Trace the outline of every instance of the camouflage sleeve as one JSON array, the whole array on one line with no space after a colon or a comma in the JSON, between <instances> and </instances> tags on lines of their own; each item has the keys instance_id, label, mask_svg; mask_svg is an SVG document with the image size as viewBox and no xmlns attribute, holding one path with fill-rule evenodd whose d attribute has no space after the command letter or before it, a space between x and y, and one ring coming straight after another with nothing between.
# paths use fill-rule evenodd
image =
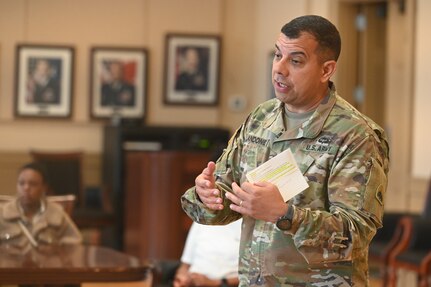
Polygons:
<instances>
[{"instance_id":1,"label":"camouflage sleeve","mask_svg":"<svg viewBox=\"0 0 431 287\"><path fill-rule=\"evenodd\" d=\"M373 136L368 137L350 145L335 162L330 172L327 185L328 201L328 211L312 210L310 208L294 207L293 225L291 231L295 245L309 263L318 263L349 260L360 257L366 258L369 243L376 232L377 228L381 227L384 206L383 199L387 184L387 167L388 155L382 152L381 145Z\"/></svg>"},{"instance_id":2,"label":"camouflage sleeve","mask_svg":"<svg viewBox=\"0 0 431 287\"><path fill-rule=\"evenodd\" d=\"M207 208L200 200L194 187L187 190L181 199L182 208L193 221L203 224L212 225L224 225L239 219L241 215L231 210L229 206L232 202L225 197L225 193L232 191L231 185L235 180L238 184L240 176L238 160L243 133L243 124L234 134L229 141L227 148L223 152L219 159L217 160L215 173L216 179L216 186L220 191L220 195L223 199L224 210L216 211Z\"/></svg>"}]
</instances>

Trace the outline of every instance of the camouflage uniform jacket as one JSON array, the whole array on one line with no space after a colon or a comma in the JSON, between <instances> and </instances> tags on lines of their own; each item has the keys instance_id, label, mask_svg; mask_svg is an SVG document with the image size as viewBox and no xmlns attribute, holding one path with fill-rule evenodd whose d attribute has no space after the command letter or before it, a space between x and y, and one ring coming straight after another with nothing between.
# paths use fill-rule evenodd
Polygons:
<instances>
[{"instance_id":1,"label":"camouflage uniform jacket","mask_svg":"<svg viewBox=\"0 0 431 287\"><path fill-rule=\"evenodd\" d=\"M296 129L285 131L285 124L287 120L283 103L275 99L267 101L254 110L230 140L228 146L216 164L217 185L223 198L224 210L216 211L207 209L198 198L194 187L189 189L182 197L182 205L184 210L193 220L203 224L224 224L239 219L242 215L229 209L230 201L224 197L224 191L230 191L232 182L242 184L246 179L244 174L288 148L292 151L300 169L309 184L308 188L288 202L294 210L292 228L288 231L281 231L272 223L244 216L241 237L239 270L240 286L368 286L368 246L376 231L381 226L384 207L383 200L386 189L389 158L389 147L383 130L368 118L360 113L337 94L334 86L331 82L331 90L309 119Z\"/></svg>"}]
</instances>

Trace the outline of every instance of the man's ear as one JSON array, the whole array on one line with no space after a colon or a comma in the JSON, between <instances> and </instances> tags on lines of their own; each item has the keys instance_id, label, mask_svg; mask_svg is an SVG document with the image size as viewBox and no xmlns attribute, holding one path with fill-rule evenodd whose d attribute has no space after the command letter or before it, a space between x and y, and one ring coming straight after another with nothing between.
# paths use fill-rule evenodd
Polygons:
<instances>
[{"instance_id":1,"label":"man's ear","mask_svg":"<svg viewBox=\"0 0 431 287\"><path fill-rule=\"evenodd\" d=\"M323 63L322 71L323 73L321 79L322 82L326 82L329 81L329 80L335 72L336 70L336 61L332 60L329 60Z\"/></svg>"}]
</instances>

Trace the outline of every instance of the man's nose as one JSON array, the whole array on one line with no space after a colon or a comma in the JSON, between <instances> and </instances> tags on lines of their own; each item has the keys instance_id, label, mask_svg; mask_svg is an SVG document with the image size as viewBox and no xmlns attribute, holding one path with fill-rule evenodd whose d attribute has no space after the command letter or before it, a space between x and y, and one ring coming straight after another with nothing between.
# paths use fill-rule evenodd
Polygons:
<instances>
[{"instance_id":1,"label":"man's nose","mask_svg":"<svg viewBox=\"0 0 431 287\"><path fill-rule=\"evenodd\" d=\"M273 63L273 68L275 72L275 73L280 74L286 77L289 75L288 65L287 64L286 60L282 59L282 60Z\"/></svg>"}]
</instances>

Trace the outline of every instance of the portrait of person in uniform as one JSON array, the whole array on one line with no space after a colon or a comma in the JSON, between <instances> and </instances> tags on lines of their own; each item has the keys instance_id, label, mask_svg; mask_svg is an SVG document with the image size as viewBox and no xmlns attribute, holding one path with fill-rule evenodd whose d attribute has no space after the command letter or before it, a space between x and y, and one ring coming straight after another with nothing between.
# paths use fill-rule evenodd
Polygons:
<instances>
[{"instance_id":1,"label":"portrait of person in uniform","mask_svg":"<svg viewBox=\"0 0 431 287\"><path fill-rule=\"evenodd\" d=\"M125 65L123 62L116 60L110 61L104 61L103 63L106 72L104 76L103 82L101 86L101 106L126 107L135 106L135 88L134 83L130 82L126 77L125 72Z\"/></svg>"},{"instance_id":2,"label":"portrait of person in uniform","mask_svg":"<svg viewBox=\"0 0 431 287\"><path fill-rule=\"evenodd\" d=\"M261 103L249 114L233 135L223 153L216 161L210 161L195 179L195 186L188 189L181 198L182 207L189 217L200 224L213 225L223 225L243 218L239 256L239 286L319 286L360 287L369 286L368 269L368 248L373 237L382 224L389 167L389 146L385 131L372 120L360 112L339 95L332 80L341 50L341 39L337 28L328 20L318 15L305 15L293 19L286 23L275 36L274 53L271 77L276 97ZM264 180L249 181L247 175L268 161L282 157L283 152L288 150L292 153L300 179L306 180L305 188L286 198L281 193L278 185L274 181ZM287 173L281 173L274 164L265 174L277 174L281 177L288 177Z\"/></svg>"},{"instance_id":3,"label":"portrait of person in uniform","mask_svg":"<svg viewBox=\"0 0 431 287\"><path fill-rule=\"evenodd\" d=\"M176 65L178 70L176 79L175 84L175 90L180 91L206 91L208 88L208 74L209 48L193 46L180 46L177 48L177 52Z\"/></svg>"},{"instance_id":4,"label":"portrait of person in uniform","mask_svg":"<svg viewBox=\"0 0 431 287\"><path fill-rule=\"evenodd\" d=\"M38 104L60 104L60 95L61 61L60 59L46 58L33 58L29 58L29 67L28 69L30 73L28 77L27 86L27 94L26 99L27 103Z\"/></svg>"}]
</instances>

